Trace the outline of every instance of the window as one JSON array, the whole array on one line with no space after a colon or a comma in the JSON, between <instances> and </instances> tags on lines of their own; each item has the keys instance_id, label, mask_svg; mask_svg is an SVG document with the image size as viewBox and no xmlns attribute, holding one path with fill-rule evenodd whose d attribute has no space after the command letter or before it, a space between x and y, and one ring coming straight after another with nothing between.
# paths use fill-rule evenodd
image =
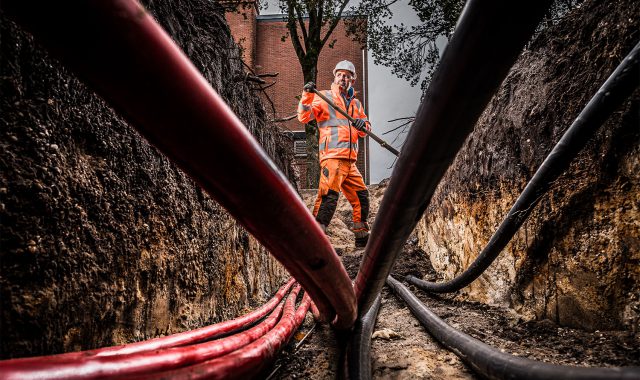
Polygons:
<instances>
[{"instance_id":1,"label":"window","mask_svg":"<svg viewBox=\"0 0 640 380\"><path fill-rule=\"evenodd\" d=\"M294 153L295 157L306 157L307 155L306 149L307 143L306 145L306 140L298 140L294 141Z\"/></svg>"}]
</instances>

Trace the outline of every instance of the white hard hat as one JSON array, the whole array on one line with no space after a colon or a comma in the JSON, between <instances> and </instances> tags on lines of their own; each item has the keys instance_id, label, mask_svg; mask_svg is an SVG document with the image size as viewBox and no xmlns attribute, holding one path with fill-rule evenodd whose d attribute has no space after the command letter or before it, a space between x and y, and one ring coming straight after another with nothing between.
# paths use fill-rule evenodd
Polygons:
<instances>
[{"instance_id":1,"label":"white hard hat","mask_svg":"<svg viewBox=\"0 0 640 380\"><path fill-rule=\"evenodd\" d=\"M355 67L353 63L347 60L343 60L343 61L338 62L333 71L333 75L335 76L336 72L339 70L344 70L349 71L353 74L354 80L356 76L356 72Z\"/></svg>"}]
</instances>

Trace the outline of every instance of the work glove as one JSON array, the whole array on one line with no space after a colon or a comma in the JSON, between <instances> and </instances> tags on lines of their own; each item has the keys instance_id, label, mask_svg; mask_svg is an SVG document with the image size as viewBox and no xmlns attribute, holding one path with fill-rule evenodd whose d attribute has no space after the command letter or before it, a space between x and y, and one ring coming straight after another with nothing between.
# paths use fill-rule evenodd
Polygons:
<instances>
[{"instance_id":1,"label":"work glove","mask_svg":"<svg viewBox=\"0 0 640 380\"><path fill-rule=\"evenodd\" d=\"M311 82L307 82L304 86L303 89L305 92L313 92L314 87L315 89L315 83L313 81L309 81Z\"/></svg>"},{"instance_id":2,"label":"work glove","mask_svg":"<svg viewBox=\"0 0 640 380\"><path fill-rule=\"evenodd\" d=\"M353 123L353 125L357 130L361 131L365 131L366 129L366 123L364 119L355 119Z\"/></svg>"}]
</instances>

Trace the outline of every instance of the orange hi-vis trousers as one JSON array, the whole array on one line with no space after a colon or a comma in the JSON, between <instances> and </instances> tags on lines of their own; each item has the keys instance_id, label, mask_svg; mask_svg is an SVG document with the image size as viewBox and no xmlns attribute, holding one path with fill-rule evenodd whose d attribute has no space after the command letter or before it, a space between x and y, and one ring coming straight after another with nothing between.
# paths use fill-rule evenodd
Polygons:
<instances>
[{"instance_id":1,"label":"orange hi-vis trousers","mask_svg":"<svg viewBox=\"0 0 640 380\"><path fill-rule=\"evenodd\" d=\"M328 226L332 218L336 208L340 190L342 191L351 205L353 210L353 219L354 225L363 223L366 225L369 209L369 196L367 188L359 171L354 161L345 159L326 159L321 164L321 170L318 193L314 208L313 213L319 223Z\"/></svg>"}]
</instances>

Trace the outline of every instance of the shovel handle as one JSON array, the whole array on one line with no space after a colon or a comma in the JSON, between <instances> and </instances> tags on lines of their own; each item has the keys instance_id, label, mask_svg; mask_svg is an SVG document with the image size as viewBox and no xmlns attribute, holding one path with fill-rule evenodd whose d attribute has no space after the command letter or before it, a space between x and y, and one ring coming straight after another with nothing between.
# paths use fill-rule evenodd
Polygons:
<instances>
[{"instance_id":1,"label":"shovel handle","mask_svg":"<svg viewBox=\"0 0 640 380\"><path fill-rule=\"evenodd\" d=\"M319 91L315 87L311 90L317 95L338 112L347 118L351 123L355 123L355 119L351 116L344 110L336 105L333 101L329 99ZM394 148L386 142L372 132L364 128L363 132L364 132L384 148L391 152L396 156L399 156L399 151Z\"/></svg>"}]
</instances>

